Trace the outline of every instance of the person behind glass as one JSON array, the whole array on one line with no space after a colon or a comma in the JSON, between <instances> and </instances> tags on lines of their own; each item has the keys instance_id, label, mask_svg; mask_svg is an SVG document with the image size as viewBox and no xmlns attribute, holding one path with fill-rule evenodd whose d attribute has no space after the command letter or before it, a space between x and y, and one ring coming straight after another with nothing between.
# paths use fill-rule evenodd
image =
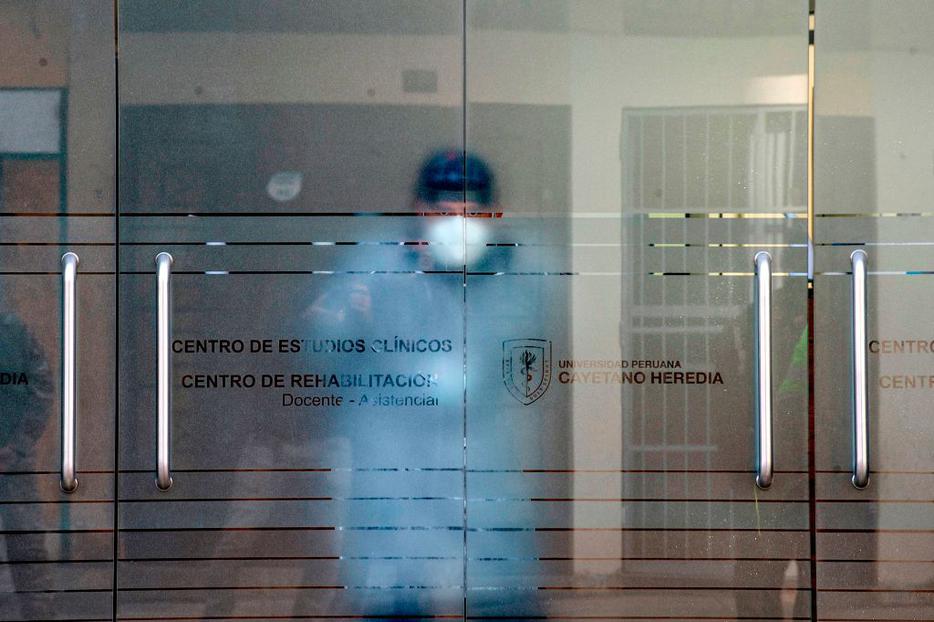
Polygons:
<instances>
[{"instance_id":1,"label":"person behind glass","mask_svg":"<svg viewBox=\"0 0 934 622\"><path fill-rule=\"evenodd\" d=\"M53 403L51 375L46 358L39 344L19 317L10 313L0 313L0 370L14 374L25 381L0 385L0 487L4 487L4 479L14 486L16 482L37 481L37 445L50 418ZM0 505L0 529L9 534L0 538L6 549L6 558L13 583L13 592L22 593L12 601L19 602L19 619L30 620L47 619L53 613L48 602L49 596L40 592L52 588L46 562L48 556L44 534L12 532L35 530L38 506L30 503L9 503ZM42 494L39 490L23 489L23 496L34 498ZM15 612L3 611L7 615L15 616Z\"/></svg>"},{"instance_id":2,"label":"person behind glass","mask_svg":"<svg viewBox=\"0 0 934 622\"><path fill-rule=\"evenodd\" d=\"M491 260L485 246L490 228L487 219L503 217L495 198L493 172L484 160L472 154L458 151L445 151L434 154L426 161L421 169L416 187L414 212L428 218L419 224L428 243L419 247L419 266L426 270L436 270L446 265L450 270L465 269L469 262L471 271L491 267Z\"/></svg>"},{"instance_id":3,"label":"person behind glass","mask_svg":"<svg viewBox=\"0 0 934 622\"><path fill-rule=\"evenodd\" d=\"M545 261L558 258L553 248L519 248L518 240L549 240L541 228L555 225L546 219L517 216L508 223L501 221L505 214L491 167L478 155L451 150L433 154L422 167L416 188L417 239L426 241L413 248L420 269L427 272L443 270L453 273L442 313L458 322L465 318L469 324L464 341L468 352L457 352L454 402L463 403L465 390L469 407L459 415L467 417L466 468L481 471L568 464L568 431L555 422L566 421L570 405L558 390L532 405L519 405L507 391L502 374L502 339L528 335L547 337L556 348L567 351L566 329L570 323L562 308L569 298L567 280L536 275ZM464 493L477 510L467 510L467 531L467 595L465 616L543 618L554 596L535 589L549 578L538 556L544 554L534 538L516 537L513 525L530 526L535 512L531 479L524 482L508 492L519 500L505 502L493 520L480 517L490 505L484 494L470 495L470 483ZM565 508L550 510L547 525L558 528L571 524L568 503ZM567 542L560 536L549 539L549 554L568 555ZM491 564L477 559L488 546L500 559ZM429 326L439 312L427 307L422 318ZM551 490L559 497L571 494L558 483ZM531 417L538 423L530 429L516 424ZM474 527L484 532L483 543L473 539Z\"/></svg>"},{"instance_id":4,"label":"person behind glass","mask_svg":"<svg viewBox=\"0 0 934 622\"><path fill-rule=\"evenodd\" d=\"M324 415L334 446L343 448L337 459L352 466L350 478L334 496L348 498L380 496L359 512L345 511L338 515L337 547L343 551L367 549L367 561L341 560L336 581L346 588L330 606L368 616L418 617L436 615L460 615L463 605L463 499L461 470L463 463L463 365L464 271L468 253L473 266L492 266L484 255L489 219L497 216L492 170L480 157L462 151L446 150L428 156L417 175L410 219L380 219L376 236L383 241L394 235L405 239L376 252L363 245L336 266L333 274L323 278L311 305L300 316L302 333L365 340L368 349L357 353L318 352L310 355L308 365L338 373L409 372L423 369L437 374L437 386L424 392L438 396L439 406L432 408L398 406L375 408L340 406ZM441 352L375 353L368 345L395 336L405 339L450 340ZM294 604L293 615L304 615L314 607L315 594L306 594ZM306 583L320 580L313 568L307 567ZM360 391L344 391L347 398L359 397ZM360 219L361 228L375 221ZM340 270L353 262L353 270Z\"/></svg>"},{"instance_id":5,"label":"person behind glass","mask_svg":"<svg viewBox=\"0 0 934 622\"><path fill-rule=\"evenodd\" d=\"M488 219L503 216L496 203L492 170L482 158L462 151L444 150L427 157L420 170L415 186L412 212L414 216L404 234L407 251L400 272L463 274L469 261L471 270L503 269L508 265L508 253L494 259L487 251L486 242L489 235ZM342 283L326 289L303 315L303 320L314 319L322 326L386 329L377 310L403 307L415 309L412 303L421 295L428 300L444 305L453 304L452 313L463 316L463 302L461 292L454 296L447 286L453 280L449 279L442 283L428 279L409 279L400 286L414 297L407 298L392 288L380 287L385 283L366 274L348 284ZM437 312L421 320L440 321L444 316Z\"/></svg>"},{"instance_id":6,"label":"person behind glass","mask_svg":"<svg viewBox=\"0 0 934 622\"><path fill-rule=\"evenodd\" d=\"M800 548L805 542L798 533L789 534L776 531L767 531L759 534L755 550L741 554L746 558L734 561L733 586L739 588L734 591L737 619L807 619L810 613L810 599L814 597L807 586L809 569L805 551ZM803 327L794 339L773 339L773 358L778 385L773 397L773 415L777 421L801 422L807 408L807 372L808 340L806 308L800 301L800 290L784 278L773 291L774 326ZM723 368L738 380L737 386L752 386L754 365L748 364L754 354L751 342L754 326L752 314L748 313L735 323L731 335L732 349L736 354ZM738 391L721 404L721 413L749 413L749 392ZM800 503L788 503L788 512L806 513L806 508ZM790 478L795 475L779 472L775 477ZM734 446L724 440L717 444L724 448ZM765 558L754 561L747 559L754 556ZM782 561L790 557L798 558L793 561Z\"/></svg>"}]
</instances>

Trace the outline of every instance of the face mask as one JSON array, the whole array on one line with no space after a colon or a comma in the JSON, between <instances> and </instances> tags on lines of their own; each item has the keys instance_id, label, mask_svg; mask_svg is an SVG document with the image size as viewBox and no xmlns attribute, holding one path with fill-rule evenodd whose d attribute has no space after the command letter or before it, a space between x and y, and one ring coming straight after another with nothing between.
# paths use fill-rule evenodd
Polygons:
<instances>
[{"instance_id":1,"label":"face mask","mask_svg":"<svg viewBox=\"0 0 934 622\"><path fill-rule=\"evenodd\" d=\"M428 248L430 253L440 262L446 264L465 264L465 241L467 246L466 254L471 263L477 262L487 251L488 231L479 218L465 218L461 216L437 216L428 218L429 224L427 234Z\"/></svg>"}]
</instances>

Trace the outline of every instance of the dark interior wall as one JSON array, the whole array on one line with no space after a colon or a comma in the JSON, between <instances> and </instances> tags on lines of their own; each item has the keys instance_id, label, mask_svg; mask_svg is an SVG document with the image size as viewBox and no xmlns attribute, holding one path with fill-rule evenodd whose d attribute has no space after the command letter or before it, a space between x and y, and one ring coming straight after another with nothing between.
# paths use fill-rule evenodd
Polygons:
<instances>
[{"instance_id":1,"label":"dark interior wall","mask_svg":"<svg viewBox=\"0 0 934 622\"><path fill-rule=\"evenodd\" d=\"M121 30L129 32L269 32L417 34L460 34L460 25L450 20L450 5L436 0L379 0L379 10L374 10L373 0L281 0L264 4L262 11L256 11L256 0L161 0L157 3L147 0L121 0ZM569 24L569 5L563 0L470 0L470 27L500 30L551 31L567 31Z\"/></svg>"},{"instance_id":2,"label":"dark interior wall","mask_svg":"<svg viewBox=\"0 0 934 622\"><path fill-rule=\"evenodd\" d=\"M436 106L287 104L213 105L130 106L121 108L121 150L120 200L121 212L318 212L339 213L411 211L414 187L422 162L435 151L464 148L461 109ZM521 213L570 212L570 111L567 107L484 104L470 104L467 149L488 159L496 178L500 202L510 211ZM291 201L277 202L265 192L269 177L284 170L302 175L302 191Z\"/></svg>"}]
</instances>

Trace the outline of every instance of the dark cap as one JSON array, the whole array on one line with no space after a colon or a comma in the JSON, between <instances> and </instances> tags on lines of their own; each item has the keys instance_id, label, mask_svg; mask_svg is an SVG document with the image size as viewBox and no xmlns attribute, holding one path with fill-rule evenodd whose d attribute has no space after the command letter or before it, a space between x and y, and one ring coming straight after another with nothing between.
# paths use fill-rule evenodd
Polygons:
<instances>
[{"instance_id":1,"label":"dark cap","mask_svg":"<svg viewBox=\"0 0 934 622\"><path fill-rule=\"evenodd\" d=\"M463 201L477 203L481 205L491 205L494 200L494 180L492 172L484 160L475 155L455 150L436 152L423 163L417 182L416 198L431 204L441 201Z\"/></svg>"}]
</instances>

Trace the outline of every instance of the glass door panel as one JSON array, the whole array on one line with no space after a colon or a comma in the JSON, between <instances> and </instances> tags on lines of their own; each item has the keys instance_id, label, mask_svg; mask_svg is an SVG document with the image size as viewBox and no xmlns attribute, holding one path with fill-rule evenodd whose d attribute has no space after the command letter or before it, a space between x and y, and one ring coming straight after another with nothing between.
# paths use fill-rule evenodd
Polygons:
<instances>
[{"instance_id":1,"label":"glass door panel","mask_svg":"<svg viewBox=\"0 0 934 622\"><path fill-rule=\"evenodd\" d=\"M741 619L809 618L810 598L807 426L807 227L805 194L807 70L807 2L730 2L509 3L467 0L467 152L497 180L495 199L472 208L487 218L467 218L466 617L538 618ZM753 258L760 250L770 252L774 479L767 491L756 488L756 345Z\"/></svg>"},{"instance_id":2,"label":"glass door panel","mask_svg":"<svg viewBox=\"0 0 934 622\"><path fill-rule=\"evenodd\" d=\"M934 128L928 112L934 103L929 77L934 67L929 35L934 25L934 7L924 2L842 2L820 0L817 10L815 161L815 238L817 243L815 289L815 389L818 615L822 619L924 620L934 615L934 601L930 588L934 579L934 518L929 490L934 477L934 428L929 416L932 365L929 316L924 311L932 301L932 252L930 141ZM855 462L854 363L859 357L840 354L853 348L852 252L862 250L867 258L865 340L855 344L866 348L869 480L866 489L855 489L851 482Z\"/></svg>"},{"instance_id":3,"label":"glass door panel","mask_svg":"<svg viewBox=\"0 0 934 622\"><path fill-rule=\"evenodd\" d=\"M147 2L121 3L120 402L117 618L460 617L463 611L464 265L463 219L462 6L458 1L270 3L260 15L249 2L157 6ZM171 254L171 439L159 437L158 289L155 257ZM171 488L156 488L157 446L170 441Z\"/></svg>"},{"instance_id":4,"label":"glass door panel","mask_svg":"<svg viewBox=\"0 0 934 622\"><path fill-rule=\"evenodd\" d=\"M0 616L5 620L111 620L113 602L114 436L114 221L113 217L114 87L112 3L96 1L79 3L7 2L0 6L0 192ZM78 261L76 272L68 268L67 287L63 257L72 252Z\"/></svg>"},{"instance_id":5,"label":"glass door panel","mask_svg":"<svg viewBox=\"0 0 934 622\"><path fill-rule=\"evenodd\" d=\"M174 328L173 351L173 488L161 493L153 483L156 337L154 333L155 280L152 274L125 275L121 282L123 350L140 358L122 376L123 392L120 505L121 557L119 580L121 615L309 615L426 610L458 613L461 600L462 511L460 458L462 451L461 300L444 305L436 299L462 287L460 274L359 276L344 274L205 274L209 258L192 253L176 259L173 283ZM409 304L443 314L431 327L451 348L445 353L412 355L371 350L399 340L422 340L424 322ZM328 313L353 314L352 297L368 295L379 321L357 318L330 319ZM197 351L212 340L243 343L246 354ZM192 533L201 539L194 553L187 547ZM352 349L327 352L333 340ZM278 266L295 265L289 258L281 258ZM268 350L250 354L250 344Z\"/></svg>"}]
</instances>

